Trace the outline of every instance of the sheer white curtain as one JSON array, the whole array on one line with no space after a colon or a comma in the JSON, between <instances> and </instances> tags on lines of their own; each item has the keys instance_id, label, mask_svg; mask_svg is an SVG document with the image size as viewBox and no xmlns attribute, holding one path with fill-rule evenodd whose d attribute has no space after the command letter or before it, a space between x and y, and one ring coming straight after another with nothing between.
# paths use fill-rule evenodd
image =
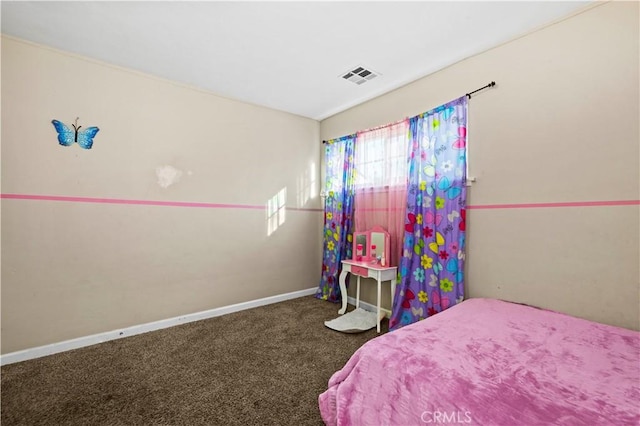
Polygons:
<instances>
[{"instance_id":1,"label":"sheer white curtain","mask_svg":"<svg viewBox=\"0 0 640 426\"><path fill-rule=\"evenodd\" d=\"M376 225L382 226L390 233L391 241L389 265L397 266L401 255L404 232L404 216L406 211L409 142L410 136L409 119L386 126L358 133L354 153L355 183L355 228L356 232L367 230Z\"/></svg>"}]
</instances>

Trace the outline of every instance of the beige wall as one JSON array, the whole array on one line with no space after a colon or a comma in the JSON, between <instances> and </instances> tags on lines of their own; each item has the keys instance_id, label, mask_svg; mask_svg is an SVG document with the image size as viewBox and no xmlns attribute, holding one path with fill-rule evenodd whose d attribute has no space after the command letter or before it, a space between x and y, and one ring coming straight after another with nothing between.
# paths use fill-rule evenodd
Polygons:
<instances>
[{"instance_id":1,"label":"beige wall","mask_svg":"<svg viewBox=\"0 0 640 426\"><path fill-rule=\"evenodd\" d=\"M85 59L2 36L2 193L261 205L286 187L288 208L322 208L318 194L319 160L319 122L306 118L230 100L153 77ZM321 212L287 210L284 223L268 236L265 210L200 208L102 204L2 199L2 354L8 352L317 286L321 265ZM69 124L79 115L79 125L100 127L92 150L59 146L51 120L55 118ZM163 189L158 183L156 168L167 164L184 172L179 182Z\"/></svg>"},{"instance_id":2,"label":"beige wall","mask_svg":"<svg viewBox=\"0 0 640 426\"><path fill-rule=\"evenodd\" d=\"M494 80L498 86L475 95L469 102L469 169L478 182L469 190L468 205L615 200L636 200L640 198L639 153L639 4L635 2L599 4L579 14L461 62L383 96L322 121L321 137L329 139L424 112ZM606 323L639 329L639 268L640 210L636 206L471 210L468 215L467 296L501 298L535 305ZM369 287L365 292L365 300L374 302L374 294Z\"/></svg>"}]
</instances>

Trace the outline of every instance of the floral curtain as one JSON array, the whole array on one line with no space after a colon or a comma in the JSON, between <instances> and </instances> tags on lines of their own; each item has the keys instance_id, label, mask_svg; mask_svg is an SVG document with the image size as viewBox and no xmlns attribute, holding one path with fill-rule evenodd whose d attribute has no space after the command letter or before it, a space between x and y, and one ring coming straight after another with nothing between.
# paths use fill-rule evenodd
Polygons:
<instances>
[{"instance_id":1,"label":"floral curtain","mask_svg":"<svg viewBox=\"0 0 640 426\"><path fill-rule=\"evenodd\" d=\"M354 147L356 136L352 135L327 141L325 148L326 182L325 187L326 194L324 212L324 235L322 272L319 287L315 294L317 298L337 303L342 301L338 279L341 269L341 260L352 258L354 193Z\"/></svg>"},{"instance_id":2,"label":"floral curtain","mask_svg":"<svg viewBox=\"0 0 640 426\"><path fill-rule=\"evenodd\" d=\"M409 167L407 206L405 221L403 252L399 270L400 284L396 292L389 330L394 330L437 313L463 300L464 294L465 229L466 213L466 154L467 98L462 97L410 120L411 136L408 161Z\"/></svg>"}]
</instances>

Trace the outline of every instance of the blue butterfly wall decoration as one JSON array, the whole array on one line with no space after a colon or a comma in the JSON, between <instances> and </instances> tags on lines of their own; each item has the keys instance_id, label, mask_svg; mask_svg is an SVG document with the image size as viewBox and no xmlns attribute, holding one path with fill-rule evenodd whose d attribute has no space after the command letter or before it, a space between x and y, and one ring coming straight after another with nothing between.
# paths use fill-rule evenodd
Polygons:
<instances>
[{"instance_id":1,"label":"blue butterfly wall decoration","mask_svg":"<svg viewBox=\"0 0 640 426\"><path fill-rule=\"evenodd\" d=\"M77 126L77 122L78 118L76 118L75 124L72 124L73 130L63 123L57 120L52 120L52 123L58 134L58 140L60 145L69 146L76 142L77 142L80 147L86 149L91 149L93 144L93 139L99 130L99 127L91 127L81 130L81 126Z\"/></svg>"}]
</instances>

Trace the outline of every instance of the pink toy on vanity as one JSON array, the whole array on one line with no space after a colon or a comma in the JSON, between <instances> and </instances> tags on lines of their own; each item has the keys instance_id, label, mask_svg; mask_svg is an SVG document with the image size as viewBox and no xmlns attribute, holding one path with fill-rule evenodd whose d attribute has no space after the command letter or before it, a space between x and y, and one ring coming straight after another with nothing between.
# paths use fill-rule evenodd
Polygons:
<instances>
[{"instance_id":1,"label":"pink toy on vanity","mask_svg":"<svg viewBox=\"0 0 640 426\"><path fill-rule=\"evenodd\" d=\"M354 233L353 246L354 260L361 262L372 264L378 264L382 266L391 266L381 263L384 258L385 262L389 259L390 237L389 233L383 228L379 226L376 226L371 229L366 231Z\"/></svg>"},{"instance_id":2,"label":"pink toy on vanity","mask_svg":"<svg viewBox=\"0 0 640 426\"><path fill-rule=\"evenodd\" d=\"M354 259L358 261L362 261L363 249L363 244L357 244L356 251L355 249L355 254L356 254Z\"/></svg>"}]
</instances>

